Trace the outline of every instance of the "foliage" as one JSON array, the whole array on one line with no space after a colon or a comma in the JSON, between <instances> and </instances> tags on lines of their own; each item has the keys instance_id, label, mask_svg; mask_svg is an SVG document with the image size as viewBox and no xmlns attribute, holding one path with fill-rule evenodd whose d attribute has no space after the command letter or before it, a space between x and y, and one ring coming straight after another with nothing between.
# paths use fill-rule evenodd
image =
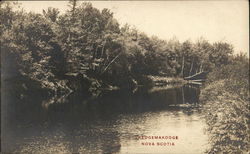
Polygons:
<instances>
[{"instance_id":1,"label":"foliage","mask_svg":"<svg viewBox=\"0 0 250 154\"><path fill-rule=\"evenodd\" d=\"M218 66L225 65L228 61L233 50L230 44L219 42L212 44L205 40L200 40L195 43L188 41L181 43L175 39L167 41L162 40L156 37L150 37L134 28L132 28L128 25L120 26L110 10L107 9L99 10L93 7L91 3L85 2L81 3L73 0L69 2L69 9L64 13L60 13L60 10L53 8L44 9L42 14L30 13L17 9L12 9L16 6L9 2L5 2L1 3L1 40L3 55L10 58L9 60L14 61L13 65L8 67L4 68L9 74L15 74L21 76L25 76L31 80L37 81L42 87L59 91L73 87L75 91L78 88L69 84L78 85L73 83L74 78L81 78L83 86L88 89L91 84L88 82L99 83L95 88L101 88L106 85L118 86L123 88L134 87L138 83L147 84L140 81L149 82L143 79L148 75L175 77L187 76L200 71L209 71ZM82 89L80 85L78 89Z\"/></svg>"},{"instance_id":2,"label":"foliage","mask_svg":"<svg viewBox=\"0 0 250 154\"><path fill-rule=\"evenodd\" d=\"M249 96L249 58L246 57L248 56L241 54L235 56L229 57L229 61L227 65L225 65L218 67L214 68L212 72L209 73L208 80L207 82L210 83L219 80L224 80L225 82L225 87L229 92L234 93L237 91L237 93L242 99L247 100Z\"/></svg>"},{"instance_id":3,"label":"foliage","mask_svg":"<svg viewBox=\"0 0 250 154\"><path fill-rule=\"evenodd\" d=\"M248 153L250 148L249 142L250 136L250 131L249 122L250 114L249 97L250 99L249 90L249 59L244 55L238 55L230 58L230 63L221 67L216 68L209 74L208 78L208 82L206 86L202 91L201 96L201 100L204 104L204 108L205 118L208 125L207 130L210 135L211 149L208 150L209 153Z\"/></svg>"},{"instance_id":4,"label":"foliage","mask_svg":"<svg viewBox=\"0 0 250 154\"><path fill-rule=\"evenodd\" d=\"M108 87L114 87L134 89L138 84L142 85L151 84L154 79L162 81L162 77L183 77L191 75L197 72L206 71L210 72L208 78L207 86L203 89L201 99L204 103L204 109L208 126L208 131L211 135L211 139L212 147L209 152L244 153L249 149L249 113L249 89L248 91L249 83L248 79L249 75L249 58L243 55L233 56L233 46L225 42L219 42L211 43L204 39L201 39L194 43L188 40L182 43L175 39L171 39L167 41L154 37L150 37L136 29L126 25L120 26L110 10L107 9L99 10L93 7L91 3L84 2L80 3L75 0L71 0L69 4L69 8L64 14L55 8L49 8L41 14L33 13L28 13L20 9L16 9L17 5L12 2L1 2L0 16L1 50L1 56L2 64L1 71L4 81L7 80L13 85L12 89L18 88L17 91L21 97L24 94L29 95L28 91L38 91L44 89L51 94L67 93L72 91L76 91L81 93L85 92L97 96L104 89Z\"/></svg>"}]
</instances>

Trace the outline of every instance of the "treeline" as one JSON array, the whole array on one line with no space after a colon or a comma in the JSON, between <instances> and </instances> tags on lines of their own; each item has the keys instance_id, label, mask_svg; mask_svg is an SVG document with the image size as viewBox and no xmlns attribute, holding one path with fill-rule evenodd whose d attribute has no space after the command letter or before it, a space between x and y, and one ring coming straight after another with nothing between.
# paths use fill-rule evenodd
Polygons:
<instances>
[{"instance_id":1,"label":"treeline","mask_svg":"<svg viewBox=\"0 0 250 154\"><path fill-rule=\"evenodd\" d=\"M233 47L229 44L224 42L209 43L207 40L201 39L194 43L190 41L186 41L182 43L175 39L166 41L155 37L150 37L134 28L132 28L128 25L120 26L110 10L107 9L99 10L93 7L91 3L70 1L68 10L64 13L60 13L60 9L52 8L44 9L42 14L27 12L17 8L17 6L10 2L1 2L1 34L2 72L4 77L13 83L22 83L20 87L22 91L36 88L43 89L51 93L63 93L69 91L88 91L92 93L106 87L132 88L139 84L145 84L149 82L148 75L175 77L180 77L187 76L202 71L209 71L232 62Z\"/></svg>"}]
</instances>

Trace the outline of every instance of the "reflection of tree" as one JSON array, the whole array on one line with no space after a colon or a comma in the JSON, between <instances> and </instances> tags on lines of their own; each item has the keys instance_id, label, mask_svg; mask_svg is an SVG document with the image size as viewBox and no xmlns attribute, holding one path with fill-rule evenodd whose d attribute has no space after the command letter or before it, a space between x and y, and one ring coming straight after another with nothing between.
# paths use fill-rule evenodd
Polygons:
<instances>
[{"instance_id":1,"label":"reflection of tree","mask_svg":"<svg viewBox=\"0 0 250 154\"><path fill-rule=\"evenodd\" d=\"M183 87L184 91L183 90L185 97L185 99L186 103L195 104L199 102L199 90L200 92L199 88L192 86L188 86L190 87Z\"/></svg>"}]
</instances>

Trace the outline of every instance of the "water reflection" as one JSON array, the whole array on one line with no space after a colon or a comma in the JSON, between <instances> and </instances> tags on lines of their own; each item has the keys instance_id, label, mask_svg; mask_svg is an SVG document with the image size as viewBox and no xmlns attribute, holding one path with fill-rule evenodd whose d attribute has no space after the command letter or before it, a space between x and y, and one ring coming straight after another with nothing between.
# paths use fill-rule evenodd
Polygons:
<instances>
[{"instance_id":1,"label":"water reflection","mask_svg":"<svg viewBox=\"0 0 250 154\"><path fill-rule=\"evenodd\" d=\"M71 94L70 96L59 99L53 98L54 102L50 100L43 101L47 98L30 98L25 100L9 99L6 109L7 118L4 130L3 143L3 150L7 152L40 153L136 153L169 152L173 153L190 152L202 152L207 139L202 130L204 125L197 111L199 90L197 87L175 87L155 90L151 90L140 88L135 93L124 91L119 91L105 92L98 98L93 99L79 94ZM141 145L141 141L136 138L141 135L173 135L180 136L180 138L174 147L149 147Z\"/></svg>"}]
</instances>

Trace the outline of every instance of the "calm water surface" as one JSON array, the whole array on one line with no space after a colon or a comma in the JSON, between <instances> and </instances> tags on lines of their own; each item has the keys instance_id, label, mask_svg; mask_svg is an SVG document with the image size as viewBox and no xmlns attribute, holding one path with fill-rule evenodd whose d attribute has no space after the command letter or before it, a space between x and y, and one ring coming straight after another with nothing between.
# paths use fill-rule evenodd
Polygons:
<instances>
[{"instance_id":1,"label":"calm water surface","mask_svg":"<svg viewBox=\"0 0 250 154\"><path fill-rule=\"evenodd\" d=\"M207 147L207 137L204 133L205 124L198 109L199 103L198 99L199 89L192 87L185 86L183 87L167 87L160 89L156 89L146 90L141 88L134 92L119 91L107 92L96 98L85 98L85 96L73 94L67 97L56 100L51 100L32 98L20 101L8 100L8 105L4 105L5 112L4 117L4 126L2 134L3 138L2 143L2 150L8 152L39 153L204 153ZM138 139L138 136L178 136L178 140L169 140L165 139L159 140L155 140L151 139L143 140ZM172 142L176 145L173 146L156 146L142 145L142 143Z\"/></svg>"}]
</instances>

